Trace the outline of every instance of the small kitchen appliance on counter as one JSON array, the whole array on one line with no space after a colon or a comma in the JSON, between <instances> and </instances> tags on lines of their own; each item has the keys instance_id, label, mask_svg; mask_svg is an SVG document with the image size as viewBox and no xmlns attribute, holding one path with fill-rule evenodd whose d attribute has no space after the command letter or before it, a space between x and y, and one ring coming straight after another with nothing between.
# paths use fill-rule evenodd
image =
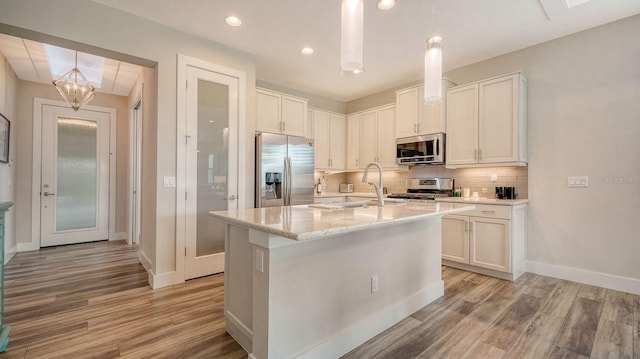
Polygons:
<instances>
[{"instance_id":1,"label":"small kitchen appliance on counter","mask_svg":"<svg viewBox=\"0 0 640 359\"><path fill-rule=\"evenodd\" d=\"M435 201L436 198L453 197L454 181L452 178L426 178L422 179L416 178L407 180L407 193L394 193L388 196L390 198L399 198L420 201Z\"/></svg>"},{"instance_id":2,"label":"small kitchen appliance on counter","mask_svg":"<svg viewBox=\"0 0 640 359\"><path fill-rule=\"evenodd\" d=\"M341 183L339 186L339 192L342 193L352 193L354 190L353 184L351 183Z\"/></svg>"}]
</instances>

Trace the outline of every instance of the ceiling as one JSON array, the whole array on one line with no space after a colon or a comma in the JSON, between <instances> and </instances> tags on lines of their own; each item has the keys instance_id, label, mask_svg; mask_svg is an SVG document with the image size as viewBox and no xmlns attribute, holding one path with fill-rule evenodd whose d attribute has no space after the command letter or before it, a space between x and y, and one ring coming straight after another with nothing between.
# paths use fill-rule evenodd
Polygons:
<instances>
[{"instance_id":1,"label":"ceiling","mask_svg":"<svg viewBox=\"0 0 640 359\"><path fill-rule=\"evenodd\" d=\"M98 2L255 55L257 76L260 80L342 101L349 101L418 80L423 77L424 43L437 30L444 38L443 66L445 71L450 70L640 13L640 0L594 0L569 9L564 0L438 0L435 20L433 14L434 0L397 0L394 8L388 11L381 11L376 8L376 0L364 0L364 74L356 77L340 76L340 0L219 0L213 1L191 0L93 0ZM242 19L242 26L235 28L225 25L224 18L228 15L236 15ZM315 48L315 54L305 57L299 51L304 45Z\"/></svg>"},{"instance_id":2,"label":"ceiling","mask_svg":"<svg viewBox=\"0 0 640 359\"><path fill-rule=\"evenodd\" d=\"M19 79L40 83L51 84L54 79L51 74L50 67L45 50L44 44L38 42L6 35L0 33L0 50L9 63ZM135 83L141 68L140 66L105 58L103 68L101 85L96 87L96 92L127 96ZM81 72L88 74L88 68L93 64L82 61L96 60L97 56L83 56L79 52L78 61L78 66ZM72 70L72 63L67 70Z\"/></svg>"}]
</instances>

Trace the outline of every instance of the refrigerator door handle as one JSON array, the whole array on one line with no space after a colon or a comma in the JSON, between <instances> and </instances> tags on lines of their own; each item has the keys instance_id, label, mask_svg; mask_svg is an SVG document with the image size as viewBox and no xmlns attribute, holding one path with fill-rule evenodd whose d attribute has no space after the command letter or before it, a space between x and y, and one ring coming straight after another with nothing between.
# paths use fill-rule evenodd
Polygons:
<instances>
[{"instance_id":1,"label":"refrigerator door handle","mask_svg":"<svg viewBox=\"0 0 640 359\"><path fill-rule=\"evenodd\" d=\"M290 158L285 156L284 161L284 168L283 191L283 204L286 206L290 205L290 172L291 174L290 167Z\"/></svg>"}]
</instances>

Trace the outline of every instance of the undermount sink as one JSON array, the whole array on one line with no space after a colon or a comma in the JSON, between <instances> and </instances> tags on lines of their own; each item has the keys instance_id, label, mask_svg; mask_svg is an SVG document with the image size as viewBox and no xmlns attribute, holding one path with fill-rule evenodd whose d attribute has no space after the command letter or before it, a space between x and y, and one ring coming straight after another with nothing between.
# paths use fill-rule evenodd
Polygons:
<instances>
[{"instance_id":1,"label":"undermount sink","mask_svg":"<svg viewBox=\"0 0 640 359\"><path fill-rule=\"evenodd\" d=\"M377 206L377 200L367 200L363 201L339 202L329 203L325 203L311 204L307 206L313 208L328 209L341 209L352 208L373 206ZM399 204L407 201L403 199L384 199L385 205L389 204L390 205Z\"/></svg>"}]
</instances>

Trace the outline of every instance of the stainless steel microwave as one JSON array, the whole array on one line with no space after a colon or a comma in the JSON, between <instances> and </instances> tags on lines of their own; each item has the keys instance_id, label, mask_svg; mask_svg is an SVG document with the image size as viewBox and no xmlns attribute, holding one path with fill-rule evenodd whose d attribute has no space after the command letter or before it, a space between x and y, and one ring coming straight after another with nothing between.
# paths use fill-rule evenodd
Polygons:
<instances>
[{"instance_id":1,"label":"stainless steel microwave","mask_svg":"<svg viewBox=\"0 0 640 359\"><path fill-rule=\"evenodd\" d=\"M438 133L436 134L399 138L397 140L397 163L401 165L441 164L445 163L445 133Z\"/></svg>"}]
</instances>

